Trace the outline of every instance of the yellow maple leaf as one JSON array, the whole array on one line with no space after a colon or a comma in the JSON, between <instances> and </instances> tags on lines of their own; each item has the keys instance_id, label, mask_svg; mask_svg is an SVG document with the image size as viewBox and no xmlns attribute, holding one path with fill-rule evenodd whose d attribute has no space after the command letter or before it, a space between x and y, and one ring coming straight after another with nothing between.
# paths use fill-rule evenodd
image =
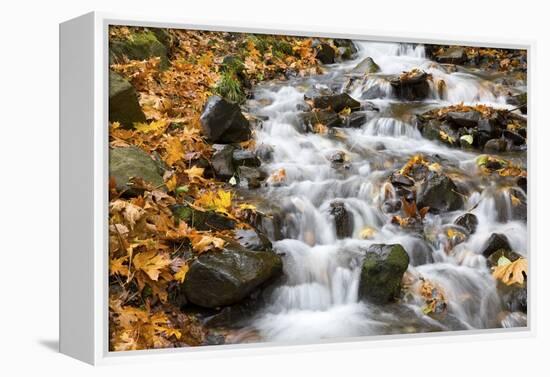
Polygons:
<instances>
[{"instance_id":1,"label":"yellow maple leaf","mask_svg":"<svg viewBox=\"0 0 550 377\"><path fill-rule=\"evenodd\" d=\"M124 256L122 257L110 260L109 269L109 275L113 275L117 274L123 276L128 276L129 272L128 268L126 265L122 264L128 260L128 256Z\"/></svg>"},{"instance_id":2,"label":"yellow maple leaf","mask_svg":"<svg viewBox=\"0 0 550 377\"><path fill-rule=\"evenodd\" d=\"M218 212L225 213L227 214L231 208L232 204L232 195L230 191L225 191L221 189L215 192L209 191L203 193L195 200L194 205L209 210L214 210Z\"/></svg>"},{"instance_id":3,"label":"yellow maple leaf","mask_svg":"<svg viewBox=\"0 0 550 377\"><path fill-rule=\"evenodd\" d=\"M144 133L151 133L160 134L164 132L168 125L168 121L162 119L160 120L154 121L148 124L146 123L136 123L134 124L134 128L138 131Z\"/></svg>"},{"instance_id":4,"label":"yellow maple leaf","mask_svg":"<svg viewBox=\"0 0 550 377\"><path fill-rule=\"evenodd\" d=\"M174 277L178 282L183 283L185 279L185 277L189 269L189 265L185 264L183 264L180 268L178 272L174 275Z\"/></svg>"},{"instance_id":5,"label":"yellow maple leaf","mask_svg":"<svg viewBox=\"0 0 550 377\"><path fill-rule=\"evenodd\" d=\"M153 250L136 254L133 259L132 263L136 270L140 270L144 272L152 281L157 281L162 270L168 266L171 262L170 258L166 254L162 253L158 253Z\"/></svg>"},{"instance_id":6,"label":"yellow maple leaf","mask_svg":"<svg viewBox=\"0 0 550 377\"><path fill-rule=\"evenodd\" d=\"M192 182L201 181L203 180L202 176L204 172L204 168L200 168L195 166L193 166L189 169L184 170L184 171L188 176L189 180Z\"/></svg>"},{"instance_id":7,"label":"yellow maple leaf","mask_svg":"<svg viewBox=\"0 0 550 377\"><path fill-rule=\"evenodd\" d=\"M180 140L176 137L168 135L167 138L166 145L165 143L166 155L165 161L170 167L176 162L183 158L184 152L183 146Z\"/></svg>"},{"instance_id":8,"label":"yellow maple leaf","mask_svg":"<svg viewBox=\"0 0 550 377\"><path fill-rule=\"evenodd\" d=\"M494 278L499 280L506 285L510 286L516 284L523 285L527 276L528 264L527 260L524 258L520 258L513 262L508 261L499 265L495 267L492 274Z\"/></svg>"},{"instance_id":9,"label":"yellow maple leaf","mask_svg":"<svg viewBox=\"0 0 550 377\"><path fill-rule=\"evenodd\" d=\"M175 174L173 175L164 183L169 191L174 191L177 185L177 178Z\"/></svg>"},{"instance_id":10,"label":"yellow maple leaf","mask_svg":"<svg viewBox=\"0 0 550 377\"><path fill-rule=\"evenodd\" d=\"M198 234L193 235L190 237L193 249L199 253L201 253L213 249L220 249L224 246L225 242L223 239L208 235Z\"/></svg>"}]
</instances>

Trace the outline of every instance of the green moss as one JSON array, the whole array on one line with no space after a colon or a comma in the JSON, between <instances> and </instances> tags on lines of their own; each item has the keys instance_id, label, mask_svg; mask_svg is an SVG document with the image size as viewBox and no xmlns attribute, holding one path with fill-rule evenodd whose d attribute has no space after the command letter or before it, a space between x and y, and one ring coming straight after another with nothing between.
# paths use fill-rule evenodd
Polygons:
<instances>
[{"instance_id":1,"label":"green moss","mask_svg":"<svg viewBox=\"0 0 550 377\"><path fill-rule=\"evenodd\" d=\"M160 57L161 61L160 65L161 69L166 69L169 65L166 46L159 41L153 32L149 31L132 33L127 39L112 40L110 44L110 52L112 59L117 59L124 56L131 60L146 60L152 57Z\"/></svg>"},{"instance_id":2,"label":"green moss","mask_svg":"<svg viewBox=\"0 0 550 377\"><path fill-rule=\"evenodd\" d=\"M227 100L231 102L238 103L242 103L246 98L243 90L241 86L241 82L239 80L233 72L224 72L221 76L214 89L214 92Z\"/></svg>"}]
</instances>

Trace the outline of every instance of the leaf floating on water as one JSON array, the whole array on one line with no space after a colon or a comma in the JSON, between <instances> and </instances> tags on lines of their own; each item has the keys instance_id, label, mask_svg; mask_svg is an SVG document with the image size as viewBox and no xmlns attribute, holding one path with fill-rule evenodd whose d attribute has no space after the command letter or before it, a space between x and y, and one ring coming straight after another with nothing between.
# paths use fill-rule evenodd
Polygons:
<instances>
[{"instance_id":1,"label":"leaf floating on water","mask_svg":"<svg viewBox=\"0 0 550 377\"><path fill-rule=\"evenodd\" d=\"M370 227L366 227L361 231L360 236L363 239L371 239L375 236L376 232L376 231L374 228Z\"/></svg>"},{"instance_id":2,"label":"leaf floating on water","mask_svg":"<svg viewBox=\"0 0 550 377\"><path fill-rule=\"evenodd\" d=\"M523 285L527 277L528 263L525 258L520 258L513 262L507 263L505 260L501 261L502 256L498 261L499 265L493 269L493 275L494 278L509 286L517 284L519 285Z\"/></svg>"},{"instance_id":3,"label":"leaf floating on water","mask_svg":"<svg viewBox=\"0 0 550 377\"><path fill-rule=\"evenodd\" d=\"M277 184L281 183L285 181L287 176L286 174L286 170L284 168L280 168L282 169L279 169L273 173L271 175L268 179L269 182Z\"/></svg>"}]
</instances>

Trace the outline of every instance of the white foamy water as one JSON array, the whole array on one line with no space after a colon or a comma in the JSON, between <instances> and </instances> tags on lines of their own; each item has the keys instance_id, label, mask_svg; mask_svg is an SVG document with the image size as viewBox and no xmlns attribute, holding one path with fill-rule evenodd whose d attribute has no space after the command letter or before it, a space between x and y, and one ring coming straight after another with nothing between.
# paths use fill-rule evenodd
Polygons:
<instances>
[{"instance_id":1,"label":"white foamy water","mask_svg":"<svg viewBox=\"0 0 550 377\"><path fill-rule=\"evenodd\" d=\"M475 181L474 161L476 154L450 148L423 138L412 121L393 110L398 100L392 97L386 76L419 67L433 76L434 81L445 80L446 88L442 97L434 87L432 97L417 106L447 105L460 102L488 104L505 107L503 99L492 83L463 72L448 73L444 68L425 58L424 47L392 43L374 43L360 42L358 56L355 61L329 66L329 75L308 78L305 82L267 85L257 89L254 98L267 101L270 105L254 107L251 111L268 119L255 132L256 143L273 146L273 162L263 164L270 173L284 168L287 177L282 184L270 186L264 194L284 206L286 211L283 227L284 239L274 242L274 248L283 256L285 281L273 291L268 303L252 325L263 339L270 341L307 341L327 338L407 332L484 328L509 325L522 321L518 316L508 317L499 324L497 318L502 306L484 257L479 254L484 241L494 232L507 234L513 248L522 254L526 251L527 231L525 222L513 221L509 209L510 196L490 187L478 187L472 191L462 211L427 216L426 225L440 237L445 226L470 207L479 220L478 230L449 254L440 242L430 242L390 224L390 216L380 209L391 191L383 184L388 174L414 154L421 153L442 158ZM367 56L374 59L382 70L351 91L350 95L358 100L371 85L380 84L388 97L371 101L381 110L358 128L343 129L340 137L301 132L297 122L298 106L304 106L304 92L308 85L321 84L345 74ZM409 273L430 280L443 290L448 304L448 313L445 320L431 318L422 312L423 300L417 295L408 303L378 307L358 299L360 268L365 248L374 243L401 243L410 255ZM330 214L330 202L341 201L353 219L353 229L351 238L337 239L334 222ZM335 169L330 162L330 156L340 150L349 158L347 169ZM374 231L373 239L362 240L359 233L367 227Z\"/></svg>"}]
</instances>

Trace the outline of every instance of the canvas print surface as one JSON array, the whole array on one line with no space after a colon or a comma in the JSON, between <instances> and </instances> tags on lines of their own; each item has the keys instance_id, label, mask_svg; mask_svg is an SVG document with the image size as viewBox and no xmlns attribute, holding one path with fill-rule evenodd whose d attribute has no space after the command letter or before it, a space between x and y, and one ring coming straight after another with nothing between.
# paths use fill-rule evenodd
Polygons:
<instances>
[{"instance_id":1,"label":"canvas print surface","mask_svg":"<svg viewBox=\"0 0 550 377\"><path fill-rule=\"evenodd\" d=\"M302 343L383 335L517 327L527 327L527 51L482 47L411 44L291 36L114 26L109 29L109 343L111 351L266 342Z\"/></svg>"}]
</instances>

